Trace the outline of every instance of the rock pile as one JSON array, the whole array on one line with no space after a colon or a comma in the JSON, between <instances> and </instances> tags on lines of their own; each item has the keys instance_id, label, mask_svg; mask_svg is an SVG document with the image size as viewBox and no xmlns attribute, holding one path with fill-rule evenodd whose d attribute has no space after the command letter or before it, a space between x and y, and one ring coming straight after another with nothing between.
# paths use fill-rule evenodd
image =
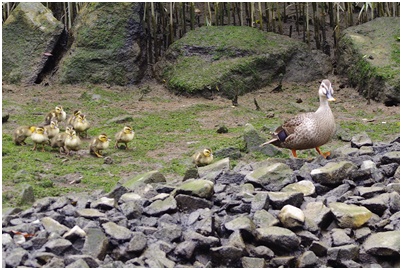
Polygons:
<instances>
[{"instance_id":1,"label":"rock pile","mask_svg":"<svg viewBox=\"0 0 402 270\"><path fill-rule=\"evenodd\" d=\"M391 143L373 143L363 136L353 138L351 144L333 152L328 161L319 156L315 160L293 159L274 159L248 164L239 163L233 170L229 166L229 157L187 174L195 177L175 183L167 182L159 172L152 172L119 184L108 195L98 191L88 195L78 194L37 200L32 207L23 211L15 209L3 215L2 241L3 253L2 267L193 267L399 267L400 243L400 165L400 150L399 138Z\"/></svg>"}]
</instances>

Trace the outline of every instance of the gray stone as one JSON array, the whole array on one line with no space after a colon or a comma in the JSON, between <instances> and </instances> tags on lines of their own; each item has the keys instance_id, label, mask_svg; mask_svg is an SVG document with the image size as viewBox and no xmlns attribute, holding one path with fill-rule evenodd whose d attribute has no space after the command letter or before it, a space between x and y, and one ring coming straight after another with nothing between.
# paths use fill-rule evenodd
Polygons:
<instances>
[{"instance_id":1,"label":"gray stone","mask_svg":"<svg viewBox=\"0 0 402 270\"><path fill-rule=\"evenodd\" d=\"M296 263L296 257L294 256L276 256L270 260L269 266L271 267L280 268L294 268Z\"/></svg>"},{"instance_id":2,"label":"gray stone","mask_svg":"<svg viewBox=\"0 0 402 270\"><path fill-rule=\"evenodd\" d=\"M303 226L305 220L305 216L302 210L298 208L291 205L285 205L280 211L278 215L278 217L282 225L286 228L294 228Z\"/></svg>"},{"instance_id":3,"label":"gray stone","mask_svg":"<svg viewBox=\"0 0 402 270\"><path fill-rule=\"evenodd\" d=\"M380 194L384 192L384 187L369 187L359 186L355 188L355 192L356 194L365 198L371 198L375 196L376 195Z\"/></svg>"},{"instance_id":4,"label":"gray stone","mask_svg":"<svg viewBox=\"0 0 402 270\"><path fill-rule=\"evenodd\" d=\"M329 206L337 221L338 225L342 228L359 228L364 224L371 218L372 214L368 209L362 206L350 205L343 203L334 202L329 204Z\"/></svg>"},{"instance_id":5,"label":"gray stone","mask_svg":"<svg viewBox=\"0 0 402 270\"><path fill-rule=\"evenodd\" d=\"M328 246L324 243L320 241L313 241L310 247L310 250L314 252L316 255L320 257L328 255L327 254Z\"/></svg>"},{"instance_id":6,"label":"gray stone","mask_svg":"<svg viewBox=\"0 0 402 270\"><path fill-rule=\"evenodd\" d=\"M75 226L63 235L63 239L64 238L69 240L77 238L82 238L86 236L86 232L77 225L75 225Z\"/></svg>"},{"instance_id":7,"label":"gray stone","mask_svg":"<svg viewBox=\"0 0 402 270\"><path fill-rule=\"evenodd\" d=\"M215 180L222 172L226 172L230 170L230 162L229 158L224 158L224 159L214 162L208 165L202 167L198 167L198 171L200 178L214 182L215 182Z\"/></svg>"},{"instance_id":8,"label":"gray stone","mask_svg":"<svg viewBox=\"0 0 402 270\"><path fill-rule=\"evenodd\" d=\"M97 208L102 209L109 210L114 208L116 203L114 198L102 197L101 198L91 203L90 207L93 208Z\"/></svg>"},{"instance_id":9,"label":"gray stone","mask_svg":"<svg viewBox=\"0 0 402 270\"><path fill-rule=\"evenodd\" d=\"M286 205L288 204L291 205L298 207L302 204L304 198L303 193L297 192L268 192L270 203L273 207L275 209L280 209Z\"/></svg>"},{"instance_id":10,"label":"gray stone","mask_svg":"<svg viewBox=\"0 0 402 270\"><path fill-rule=\"evenodd\" d=\"M59 239L54 239L47 242L44 246L45 250L53 253L57 255L62 255L66 250L72 246L72 243L69 241L65 239L57 238Z\"/></svg>"},{"instance_id":11,"label":"gray stone","mask_svg":"<svg viewBox=\"0 0 402 270\"><path fill-rule=\"evenodd\" d=\"M352 137L351 144L351 146L356 148L360 148L363 146L372 146L373 144L372 140L369 137L367 133L363 132L363 133L358 134Z\"/></svg>"},{"instance_id":12,"label":"gray stone","mask_svg":"<svg viewBox=\"0 0 402 270\"><path fill-rule=\"evenodd\" d=\"M120 226L113 222L108 222L103 224L102 225L103 229L104 228L106 234L110 236L112 238L118 240L126 241L132 238L132 232L128 229L122 226Z\"/></svg>"},{"instance_id":13,"label":"gray stone","mask_svg":"<svg viewBox=\"0 0 402 270\"><path fill-rule=\"evenodd\" d=\"M88 264L87 264L85 260L81 259L77 259L79 260L76 260L70 263L71 264L66 264L65 268L90 268Z\"/></svg>"},{"instance_id":14,"label":"gray stone","mask_svg":"<svg viewBox=\"0 0 402 270\"><path fill-rule=\"evenodd\" d=\"M175 199L171 196L169 196L169 197L163 200L159 200L155 201L145 208L144 211L146 214L154 216L154 215L158 216L168 212L176 211L177 207L177 203Z\"/></svg>"},{"instance_id":15,"label":"gray stone","mask_svg":"<svg viewBox=\"0 0 402 270\"><path fill-rule=\"evenodd\" d=\"M321 184L327 185L337 185L341 184L344 179L347 178L350 173L357 170L357 166L351 162L347 161L343 161L339 162L329 162L323 167L316 169L311 170L311 176L313 180Z\"/></svg>"},{"instance_id":16,"label":"gray stone","mask_svg":"<svg viewBox=\"0 0 402 270\"><path fill-rule=\"evenodd\" d=\"M396 231L382 232L375 233L371 235L367 238L363 244L363 248L370 254L377 256L398 256L399 258L400 252L400 230Z\"/></svg>"},{"instance_id":17,"label":"gray stone","mask_svg":"<svg viewBox=\"0 0 402 270\"><path fill-rule=\"evenodd\" d=\"M262 258L269 259L273 258L275 255L275 253L269 248L265 246L255 246L257 247L252 246L249 250L250 255L256 257Z\"/></svg>"},{"instance_id":18,"label":"gray stone","mask_svg":"<svg viewBox=\"0 0 402 270\"><path fill-rule=\"evenodd\" d=\"M381 216L387 208L388 208L389 204L390 197L388 193L384 193L369 199L359 201L359 204L365 207L372 212L376 214Z\"/></svg>"},{"instance_id":19,"label":"gray stone","mask_svg":"<svg viewBox=\"0 0 402 270\"><path fill-rule=\"evenodd\" d=\"M371 232L370 228L366 227L361 227L363 228L356 229L354 233L355 237L356 240L360 242L361 242L367 238L371 233Z\"/></svg>"},{"instance_id":20,"label":"gray stone","mask_svg":"<svg viewBox=\"0 0 402 270\"><path fill-rule=\"evenodd\" d=\"M147 244L147 238L145 234L141 232L132 232L132 236L127 248L127 251L130 252L138 252L142 251L146 248Z\"/></svg>"},{"instance_id":21,"label":"gray stone","mask_svg":"<svg viewBox=\"0 0 402 270\"><path fill-rule=\"evenodd\" d=\"M221 242L220 241L217 237L211 236L205 236L201 234L194 231L187 231L183 233L183 236L185 240L191 240L196 242L199 246L204 247L216 246L217 245Z\"/></svg>"},{"instance_id":22,"label":"gray stone","mask_svg":"<svg viewBox=\"0 0 402 270\"><path fill-rule=\"evenodd\" d=\"M85 254L89 255L102 261L105 257L107 249L109 242L108 238L106 236L100 228L87 228L86 231L87 236L86 234L84 245L82 249L82 253Z\"/></svg>"},{"instance_id":23,"label":"gray stone","mask_svg":"<svg viewBox=\"0 0 402 270\"><path fill-rule=\"evenodd\" d=\"M166 182L166 178L159 171L155 170L142 174L138 175L134 178L123 181L122 186L126 188L131 191L136 191L137 188L145 184L159 183L163 183Z\"/></svg>"},{"instance_id":24,"label":"gray stone","mask_svg":"<svg viewBox=\"0 0 402 270\"><path fill-rule=\"evenodd\" d=\"M95 209L77 209L76 212L78 216L91 219L92 218L97 218L103 217L107 216L103 213Z\"/></svg>"},{"instance_id":25,"label":"gray stone","mask_svg":"<svg viewBox=\"0 0 402 270\"><path fill-rule=\"evenodd\" d=\"M303 181L299 181L296 183L290 184L284 187L281 191L284 192L299 192L303 193L304 196L311 196L315 194L315 188L314 184L310 181L306 180L301 180Z\"/></svg>"},{"instance_id":26,"label":"gray stone","mask_svg":"<svg viewBox=\"0 0 402 270\"><path fill-rule=\"evenodd\" d=\"M345 245L337 247L332 247L328 248L327 253L328 257L327 257L329 262L340 266L343 261L354 260L358 259L359 253L359 246L352 244L350 245Z\"/></svg>"},{"instance_id":27,"label":"gray stone","mask_svg":"<svg viewBox=\"0 0 402 270\"><path fill-rule=\"evenodd\" d=\"M267 192L256 192L256 193L253 197L253 199L251 203L251 208L252 212L258 211L259 210L268 209L269 207L269 197Z\"/></svg>"},{"instance_id":28,"label":"gray stone","mask_svg":"<svg viewBox=\"0 0 402 270\"><path fill-rule=\"evenodd\" d=\"M334 228L333 230L332 228L331 234L333 245L334 246L341 246L351 244L355 243L354 242L345 232L344 230L336 228Z\"/></svg>"},{"instance_id":29,"label":"gray stone","mask_svg":"<svg viewBox=\"0 0 402 270\"><path fill-rule=\"evenodd\" d=\"M160 249L159 245L155 243L150 246L144 251L143 255L146 259L147 265L151 268L171 268L175 267L175 263L171 260L166 257L166 253Z\"/></svg>"},{"instance_id":30,"label":"gray stone","mask_svg":"<svg viewBox=\"0 0 402 270\"><path fill-rule=\"evenodd\" d=\"M270 213L263 209L264 210L259 210L254 213L253 217L253 221L254 223L257 227L258 228L266 227L275 226L279 224L279 220L274 216Z\"/></svg>"},{"instance_id":31,"label":"gray stone","mask_svg":"<svg viewBox=\"0 0 402 270\"><path fill-rule=\"evenodd\" d=\"M400 161L400 152L398 151L391 151L393 152L388 152L384 154L381 158L381 163L383 164L398 163L399 165Z\"/></svg>"},{"instance_id":32,"label":"gray stone","mask_svg":"<svg viewBox=\"0 0 402 270\"><path fill-rule=\"evenodd\" d=\"M53 52L65 26L53 16L52 11L40 3L28 2L30 3L21 3L15 8L7 19L3 24L2 30L3 34L3 52L2 62L4 67L2 71L3 77L3 81L13 83L34 84L40 74L45 67L49 57L43 54ZM16 61L15 54L25 56Z\"/></svg>"},{"instance_id":33,"label":"gray stone","mask_svg":"<svg viewBox=\"0 0 402 270\"><path fill-rule=\"evenodd\" d=\"M195 196L202 198L210 199L212 196L214 192L214 184L212 181L201 179L191 179L184 182L177 188L175 193L178 194L185 194Z\"/></svg>"},{"instance_id":34,"label":"gray stone","mask_svg":"<svg viewBox=\"0 0 402 270\"><path fill-rule=\"evenodd\" d=\"M225 228L232 231L239 230L245 231L254 235L256 227L253 221L247 216L241 216L236 218L224 224Z\"/></svg>"},{"instance_id":35,"label":"gray stone","mask_svg":"<svg viewBox=\"0 0 402 270\"><path fill-rule=\"evenodd\" d=\"M32 186L28 184L24 185L21 191L20 196L20 204L32 204L35 200L34 192Z\"/></svg>"},{"instance_id":36,"label":"gray stone","mask_svg":"<svg viewBox=\"0 0 402 270\"><path fill-rule=\"evenodd\" d=\"M157 231L152 235L157 238L156 239L164 241L169 243L174 242L179 239L182 235L182 227L174 224L162 223L162 224L158 226Z\"/></svg>"},{"instance_id":37,"label":"gray stone","mask_svg":"<svg viewBox=\"0 0 402 270\"><path fill-rule=\"evenodd\" d=\"M6 266L14 268L18 266L23 265L24 261L28 258L28 252L22 248L20 247L16 247L18 248L13 249L5 254L5 260Z\"/></svg>"},{"instance_id":38,"label":"gray stone","mask_svg":"<svg viewBox=\"0 0 402 270\"><path fill-rule=\"evenodd\" d=\"M201 208L201 209L206 208L211 208L213 204L210 200L205 199L197 197L187 195L183 194L178 194L175 198L178 208L183 212L191 212Z\"/></svg>"},{"instance_id":39,"label":"gray stone","mask_svg":"<svg viewBox=\"0 0 402 270\"><path fill-rule=\"evenodd\" d=\"M87 255L70 255L66 257L65 257L64 261L65 265L70 266L70 268L72 268L71 264L78 261L85 261L83 262L79 262L76 267L79 268L84 268L79 266L80 265L84 265L85 262L86 266L87 264L86 268L98 268L99 266L99 264L96 259L91 256Z\"/></svg>"},{"instance_id":40,"label":"gray stone","mask_svg":"<svg viewBox=\"0 0 402 270\"><path fill-rule=\"evenodd\" d=\"M241 258L242 266L244 268L265 268L266 266L265 260L262 258L244 257Z\"/></svg>"},{"instance_id":41,"label":"gray stone","mask_svg":"<svg viewBox=\"0 0 402 270\"><path fill-rule=\"evenodd\" d=\"M240 149L233 147L230 147L226 148L220 149L214 152L214 157L225 158L229 158L235 160L241 158L241 154Z\"/></svg>"},{"instance_id":42,"label":"gray stone","mask_svg":"<svg viewBox=\"0 0 402 270\"><path fill-rule=\"evenodd\" d=\"M298 258L296 264L298 268L310 268L315 267L318 265L319 261L318 257L311 251L306 251Z\"/></svg>"},{"instance_id":43,"label":"gray stone","mask_svg":"<svg viewBox=\"0 0 402 270\"><path fill-rule=\"evenodd\" d=\"M250 152L259 152L269 156L272 157L279 153L279 152L276 148L271 145L260 146L267 140L262 137L254 127L252 124L248 123L245 126L243 137L244 141L246 145L246 149Z\"/></svg>"},{"instance_id":44,"label":"gray stone","mask_svg":"<svg viewBox=\"0 0 402 270\"><path fill-rule=\"evenodd\" d=\"M293 232L288 229L274 226L269 227L259 228L257 230L257 240L261 243L265 245L274 250L281 250L290 251L298 248L300 243L300 239Z\"/></svg>"},{"instance_id":45,"label":"gray stone","mask_svg":"<svg viewBox=\"0 0 402 270\"><path fill-rule=\"evenodd\" d=\"M231 246L244 250L246 249L246 245L244 240L243 238L244 232L240 232L240 230L236 230L230 235L228 240L227 245Z\"/></svg>"},{"instance_id":46,"label":"gray stone","mask_svg":"<svg viewBox=\"0 0 402 270\"><path fill-rule=\"evenodd\" d=\"M272 191L278 191L288 184L295 182L292 176L293 172L288 165L281 163L274 163L273 165L260 167L256 169L252 172L247 174L245 180L255 184L262 185L266 189Z\"/></svg>"},{"instance_id":47,"label":"gray stone","mask_svg":"<svg viewBox=\"0 0 402 270\"><path fill-rule=\"evenodd\" d=\"M61 236L69 230L69 228L61 224L53 219L49 217L43 217L41 221L46 231L50 233L54 232Z\"/></svg>"},{"instance_id":48,"label":"gray stone","mask_svg":"<svg viewBox=\"0 0 402 270\"><path fill-rule=\"evenodd\" d=\"M234 263L240 260L244 252L243 249L237 247L226 245L224 246L214 247L210 249L212 258L212 261L219 265L224 265Z\"/></svg>"},{"instance_id":49,"label":"gray stone","mask_svg":"<svg viewBox=\"0 0 402 270\"><path fill-rule=\"evenodd\" d=\"M305 208L303 211L305 215L305 221L309 228L311 228L313 232L314 231L318 230L318 228L320 228L325 229L330 223L332 219L331 212L332 211L321 202L310 202L308 203L307 203Z\"/></svg>"},{"instance_id":50,"label":"gray stone","mask_svg":"<svg viewBox=\"0 0 402 270\"><path fill-rule=\"evenodd\" d=\"M189 240L185 240L187 241L180 242L175 249L174 253L178 256L183 257L188 260L191 259L197 246L197 244L193 241Z\"/></svg>"},{"instance_id":51,"label":"gray stone","mask_svg":"<svg viewBox=\"0 0 402 270\"><path fill-rule=\"evenodd\" d=\"M125 198L122 200L127 202L121 204L119 207L122 213L129 219L133 219L141 217L141 215L143 211L141 204L142 203L138 200L133 200L125 197Z\"/></svg>"}]
</instances>

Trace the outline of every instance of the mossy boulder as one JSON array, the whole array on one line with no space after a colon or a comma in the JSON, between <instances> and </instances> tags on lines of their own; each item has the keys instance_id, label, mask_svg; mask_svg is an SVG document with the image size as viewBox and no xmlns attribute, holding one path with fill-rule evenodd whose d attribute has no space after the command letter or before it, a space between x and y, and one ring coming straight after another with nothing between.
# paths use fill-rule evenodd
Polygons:
<instances>
[{"instance_id":1,"label":"mossy boulder","mask_svg":"<svg viewBox=\"0 0 402 270\"><path fill-rule=\"evenodd\" d=\"M80 13L71 31L73 40L69 52L60 64L59 73L59 80L63 83L70 84L86 82L93 83L106 83L114 85L126 85L139 82L142 78L146 69L145 45L144 31L141 22L142 7L140 3L121 2L119 3L88 3Z\"/></svg>"},{"instance_id":2,"label":"mossy boulder","mask_svg":"<svg viewBox=\"0 0 402 270\"><path fill-rule=\"evenodd\" d=\"M400 17L381 17L361 25L350 27L344 30L340 39L337 59L338 63L337 70L340 74L346 74L353 87L357 87L360 94L366 97L383 103L386 105L399 105L400 101Z\"/></svg>"},{"instance_id":3,"label":"mossy boulder","mask_svg":"<svg viewBox=\"0 0 402 270\"><path fill-rule=\"evenodd\" d=\"M54 49L64 29L64 25L53 16L51 11L40 3L28 2L24 3L19 3L4 23L2 27L2 68L3 82L14 84L34 84L40 74L51 57L50 55Z\"/></svg>"},{"instance_id":4,"label":"mossy boulder","mask_svg":"<svg viewBox=\"0 0 402 270\"><path fill-rule=\"evenodd\" d=\"M170 90L183 94L193 94L209 97L215 94L231 98L257 89L266 86L272 82L280 80L291 81L309 81L318 78L322 79L331 69L331 62L327 56L319 52L312 52L308 50L306 44L296 41L288 37L274 33L264 32L254 28L237 26L210 26L201 27L189 32L182 38L171 45L164 56L154 67L154 74L159 80L164 81Z\"/></svg>"}]
</instances>

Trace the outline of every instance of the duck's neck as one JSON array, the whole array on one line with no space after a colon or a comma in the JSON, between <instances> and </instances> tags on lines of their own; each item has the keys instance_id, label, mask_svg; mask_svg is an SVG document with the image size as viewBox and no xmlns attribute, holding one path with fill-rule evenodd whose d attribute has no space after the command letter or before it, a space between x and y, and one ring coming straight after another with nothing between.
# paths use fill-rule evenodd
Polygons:
<instances>
[{"instance_id":1,"label":"duck's neck","mask_svg":"<svg viewBox=\"0 0 402 270\"><path fill-rule=\"evenodd\" d=\"M329 104L328 100L324 97L320 96L320 105L316 112L317 113L322 112L320 111L324 111L331 110L329 106Z\"/></svg>"}]
</instances>

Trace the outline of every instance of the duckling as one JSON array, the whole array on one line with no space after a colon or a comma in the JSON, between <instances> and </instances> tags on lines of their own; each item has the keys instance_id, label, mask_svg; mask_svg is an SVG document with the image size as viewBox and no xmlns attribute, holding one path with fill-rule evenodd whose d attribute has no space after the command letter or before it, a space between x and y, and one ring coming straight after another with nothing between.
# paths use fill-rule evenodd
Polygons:
<instances>
[{"instance_id":1,"label":"duckling","mask_svg":"<svg viewBox=\"0 0 402 270\"><path fill-rule=\"evenodd\" d=\"M103 157L101 151L107 148L108 148L110 140L107 136L107 135L103 133L98 136L98 137L93 139L90 145L90 154L94 154L98 157Z\"/></svg>"},{"instance_id":2,"label":"duckling","mask_svg":"<svg viewBox=\"0 0 402 270\"><path fill-rule=\"evenodd\" d=\"M54 137L52 138L51 143L51 147L54 148L59 148L59 152L61 155L63 150L63 152L67 152L67 150L65 147L65 141L67 137L73 129L72 126L68 125L66 128L65 132L61 133L59 133Z\"/></svg>"},{"instance_id":3,"label":"duckling","mask_svg":"<svg viewBox=\"0 0 402 270\"><path fill-rule=\"evenodd\" d=\"M78 116L82 113L80 110L75 110L73 114L69 117L67 121L67 125L73 125L74 121L77 117Z\"/></svg>"},{"instance_id":4,"label":"duckling","mask_svg":"<svg viewBox=\"0 0 402 270\"><path fill-rule=\"evenodd\" d=\"M84 133L85 133L85 137L87 137L87 131L90 127L90 125L86 118L87 117L83 114L79 114L75 119L73 122L73 127L76 132L80 135Z\"/></svg>"},{"instance_id":5,"label":"duckling","mask_svg":"<svg viewBox=\"0 0 402 270\"><path fill-rule=\"evenodd\" d=\"M51 121L49 125L44 126L44 128L47 134L48 134L48 138L51 139L59 133L58 122L58 121L54 119L54 120Z\"/></svg>"},{"instance_id":6,"label":"duckling","mask_svg":"<svg viewBox=\"0 0 402 270\"><path fill-rule=\"evenodd\" d=\"M46 115L45 120L45 124L48 125L49 125L52 119L56 119L59 122L61 122L65 120L66 118L66 113L61 105L57 105L54 110L51 111Z\"/></svg>"},{"instance_id":7,"label":"duckling","mask_svg":"<svg viewBox=\"0 0 402 270\"><path fill-rule=\"evenodd\" d=\"M46 151L45 150L43 145L49 141L49 139L44 127L42 126L38 126L40 127L36 127L35 131L32 133L31 138L34 143L33 151L36 150L37 144L42 144L42 152Z\"/></svg>"},{"instance_id":8,"label":"duckling","mask_svg":"<svg viewBox=\"0 0 402 270\"><path fill-rule=\"evenodd\" d=\"M133 131L131 126L124 126L123 130L117 133L116 132L115 139L116 139L115 148L118 148L118 143L124 143L126 147L126 150L128 150L128 142L129 142L134 139L135 132Z\"/></svg>"},{"instance_id":9,"label":"duckling","mask_svg":"<svg viewBox=\"0 0 402 270\"><path fill-rule=\"evenodd\" d=\"M36 126L20 126L14 130L13 137L13 142L17 145L26 145L25 140L28 136L29 138L35 130L36 128Z\"/></svg>"},{"instance_id":10,"label":"duckling","mask_svg":"<svg viewBox=\"0 0 402 270\"><path fill-rule=\"evenodd\" d=\"M81 142L80 138L75 134L77 133L73 130L70 130L70 132L67 136L64 143L65 143L65 148L67 151L67 153L65 154L69 155L71 150L78 151L80 147L81 143Z\"/></svg>"},{"instance_id":11,"label":"duckling","mask_svg":"<svg viewBox=\"0 0 402 270\"><path fill-rule=\"evenodd\" d=\"M204 166L210 164L213 160L213 156L212 151L210 148L206 148L201 151L197 152L192 156L193 162L196 166Z\"/></svg>"}]
</instances>

